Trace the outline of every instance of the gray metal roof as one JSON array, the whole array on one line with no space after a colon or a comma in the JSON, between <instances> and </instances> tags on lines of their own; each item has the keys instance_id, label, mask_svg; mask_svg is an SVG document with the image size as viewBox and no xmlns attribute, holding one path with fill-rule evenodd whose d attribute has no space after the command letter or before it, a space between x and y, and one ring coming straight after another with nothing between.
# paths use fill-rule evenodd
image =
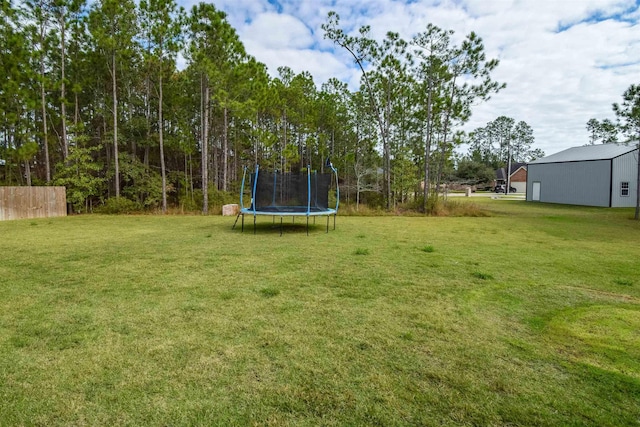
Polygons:
<instances>
[{"instance_id":1,"label":"gray metal roof","mask_svg":"<svg viewBox=\"0 0 640 427\"><path fill-rule=\"evenodd\" d=\"M587 161L612 159L636 150L637 146L634 144L627 145L621 144L602 144L598 145L592 145L570 148L560 152L533 161L528 164L560 163L564 162Z\"/></svg>"}]
</instances>

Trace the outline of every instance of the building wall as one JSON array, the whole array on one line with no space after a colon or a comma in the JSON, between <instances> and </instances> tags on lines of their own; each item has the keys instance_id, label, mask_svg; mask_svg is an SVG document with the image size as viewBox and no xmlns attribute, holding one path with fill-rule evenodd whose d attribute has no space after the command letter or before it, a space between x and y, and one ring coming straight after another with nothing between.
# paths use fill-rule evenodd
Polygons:
<instances>
[{"instance_id":1,"label":"building wall","mask_svg":"<svg viewBox=\"0 0 640 427\"><path fill-rule=\"evenodd\" d=\"M527 178L527 173L526 169L522 168L520 168L512 174L511 178L511 182L525 182L526 184Z\"/></svg>"},{"instance_id":2,"label":"building wall","mask_svg":"<svg viewBox=\"0 0 640 427\"><path fill-rule=\"evenodd\" d=\"M522 194L526 192L527 172L525 168L521 167L511 175L511 186L515 188L517 193L521 193Z\"/></svg>"},{"instance_id":3,"label":"building wall","mask_svg":"<svg viewBox=\"0 0 640 427\"><path fill-rule=\"evenodd\" d=\"M613 159L612 190L611 207L636 207L637 189L637 161L638 150ZM621 182L629 182L629 196L625 197L621 196Z\"/></svg>"},{"instance_id":4,"label":"building wall","mask_svg":"<svg viewBox=\"0 0 640 427\"><path fill-rule=\"evenodd\" d=\"M596 161L566 162L562 163L534 164L529 164L527 174L527 200L532 201L532 193L533 182L540 182L540 202L609 207L610 203L611 173L612 160L598 160Z\"/></svg>"}]
</instances>

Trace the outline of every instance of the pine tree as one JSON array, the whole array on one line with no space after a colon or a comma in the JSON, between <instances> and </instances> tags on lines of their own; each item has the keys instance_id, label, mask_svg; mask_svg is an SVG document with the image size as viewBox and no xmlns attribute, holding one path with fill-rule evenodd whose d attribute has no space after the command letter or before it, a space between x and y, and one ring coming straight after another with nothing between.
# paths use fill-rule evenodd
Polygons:
<instances>
[{"instance_id":1,"label":"pine tree","mask_svg":"<svg viewBox=\"0 0 640 427\"><path fill-rule=\"evenodd\" d=\"M113 155L115 171L114 180L116 198L120 197L119 146L119 128L118 95L119 91L118 80L118 75L120 71L120 63L130 58L134 42L134 38L137 34L135 6L132 0L103 0L95 5L90 15L90 29L97 49L103 57L110 76L111 85L113 136Z\"/></svg>"},{"instance_id":2,"label":"pine tree","mask_svg":"<svg viewBox=\"0 0 640 427\"><path fill-rule=\"evenodd\" d=\"M145 28L149 35L150 51L150 58L156 68L157 77L158 115L158 137L162 183L162 212L167 213L167 177L164 144L164 124L163 103L164 79L167 69L173 70L176 55L181 45L181 25L183 10L178 8L175 0L142 0L140 4L140 12L143 16L142 20L148 28Z\"/></svg>"}]
</instances>

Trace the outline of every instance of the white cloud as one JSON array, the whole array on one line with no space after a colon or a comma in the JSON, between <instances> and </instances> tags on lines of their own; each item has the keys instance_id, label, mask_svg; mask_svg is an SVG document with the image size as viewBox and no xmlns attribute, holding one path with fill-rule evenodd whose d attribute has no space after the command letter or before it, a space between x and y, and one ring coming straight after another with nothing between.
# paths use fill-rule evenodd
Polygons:
<instances>
[{"instance_id":1,"label":"white cloud","mask_svg":"<svg viewBox=\"0 0 640 427\"><path fill-rule=\"evenodd\" d=\"M237 30L249 53L267 65L274 76L278 66L287 65L296 72L310 71L318 87L330 77L336 77L348 83L353 90L358 87L361 75L348 53L324 40L322 26L329 10L335 10L341 16L341 27L353 33L362 25L371 25L371 37L381 40L388 31L397 32L407 40L431 23L456 32L454 40L458 41L472 30L483 38L487 56L502 61L492 75L496 80L507 83L507 88L488 101L475 107L471 121L464 128L468 130L481 126L501 115L513 117L517 121L524 120L533 127L537 146L549 154L587 142L586 122L590 118L613 118L611 103L620 101L622 93L631 83L637 83L640 72L640 8L635 0L591 0L569 1L541 0L426 0L411 2L395 0L279 0L278 7L266 0L213 0L217 7L228 13L230 22Z\"/></svg>"},{"instance_id":2,"label":"white cloud","mask_svg":"<svg viewBox=\"0 0 640 427\"><path fill-rule=\"evenodd\" d=\"M313 44L313 40L310 30L302 21L290 15L268 12L259 14L249 23L240 30L239 34L246 43L251 43L260 47L268 49L287 49L291 48L304 49L309 47Z\"/></svg>"}]
</instances>

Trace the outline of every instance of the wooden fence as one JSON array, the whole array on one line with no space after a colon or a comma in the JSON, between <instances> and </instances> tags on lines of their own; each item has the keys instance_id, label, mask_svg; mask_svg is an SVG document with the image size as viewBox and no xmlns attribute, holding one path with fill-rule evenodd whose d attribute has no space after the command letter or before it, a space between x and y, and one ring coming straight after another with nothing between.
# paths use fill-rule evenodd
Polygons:
<instances>
[{"instance_id":1,"label":"wooden fence","mask_svg":"<svg viewBox=\"0 0 640 427\"><path fill-rule=\"evenodd\" d=\"M0 220L4 220L66 216L67 212L66 201L66 191L65 187L28 187L0 187Z\"/></svg>"}]
</instances>

